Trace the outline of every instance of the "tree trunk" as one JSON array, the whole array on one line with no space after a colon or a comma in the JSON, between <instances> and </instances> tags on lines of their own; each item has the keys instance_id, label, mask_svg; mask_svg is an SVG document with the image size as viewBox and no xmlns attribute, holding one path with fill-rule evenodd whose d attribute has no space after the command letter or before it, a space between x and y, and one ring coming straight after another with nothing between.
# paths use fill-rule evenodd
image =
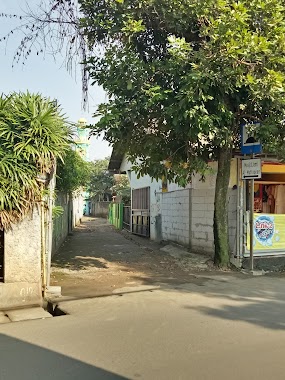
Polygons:
<instances>
[{"instance_id":1,"label":"tree trunk","mask_svg":"<svg viewBox=\"0 0 285 380\"><path fill-rule=\"evenodd\" d=\"M214 237L215 251L214 262L216 266L223 267L227 267L229 263L230 256L228 228L228 189L230 177L230 170L231 164L232 152L231 148L220 148L218 155L218 169L216 181L215 195L214 218Z\"/></svg>"}]
</instances>

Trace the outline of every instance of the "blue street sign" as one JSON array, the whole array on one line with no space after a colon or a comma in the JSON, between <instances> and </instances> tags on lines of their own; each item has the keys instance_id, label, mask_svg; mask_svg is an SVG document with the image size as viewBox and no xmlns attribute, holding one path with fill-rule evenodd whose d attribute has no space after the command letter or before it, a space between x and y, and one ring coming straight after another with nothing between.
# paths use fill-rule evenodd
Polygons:
<instances>
[{"instance_id":1,"label":"blue street sign","mask_svg":"<svg viewBox=\"0 0 285 380\"><path fill-rule=\"evenodd\" d=\"M250 133L249 129L252 124L245 124L241 126L241 153L247 155L255 154L259 154L263 151L262 150L261 142L256 140L254 137L250 135ZM255 128L258 128L260 125L260 123L254 123Z\"/></svg>"}]
</instances>

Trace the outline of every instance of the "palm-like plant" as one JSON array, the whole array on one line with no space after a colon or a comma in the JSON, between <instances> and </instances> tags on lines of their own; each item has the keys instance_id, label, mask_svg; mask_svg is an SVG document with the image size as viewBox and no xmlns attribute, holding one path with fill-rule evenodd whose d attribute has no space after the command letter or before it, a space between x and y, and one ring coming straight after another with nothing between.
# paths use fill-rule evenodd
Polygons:
<instances>
[{"instance_id":1,"label":"palm-like plant","mask_svg":"<svg viewBox=\"0 0 285 380\"><path fill-rule=\"evenodd\" d=\"M42 187L37 180L38 175L45 175L52 172L56 158L63 159L64 154L69 145L70 137L70 130L63 115L59 111L58 107L48 99L42 97L38 94L22 93L15 93L9 96L0 96L0 229L9 228L11 224L23 218L33 207L36 202L40 200L40 195Z\"/></svg>"}]
</instances>

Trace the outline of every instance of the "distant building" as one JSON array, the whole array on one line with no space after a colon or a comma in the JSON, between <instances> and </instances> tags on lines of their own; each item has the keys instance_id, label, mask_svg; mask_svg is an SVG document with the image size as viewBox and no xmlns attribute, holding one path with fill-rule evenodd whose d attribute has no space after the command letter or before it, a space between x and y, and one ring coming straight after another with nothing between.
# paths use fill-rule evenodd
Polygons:
<instances>
[{"instance_id":1,"label":"distant building","mask_svg":"<svg viewBox=\"0 0 285 380\"><path fill-rule=\"evenodd\" d=\"M84 118L80 118L78 121L77 128L77 134L74 140L75 146L75 151L80 155L83 160L88 161L89 161L89 149L90 145L89 136L89 130L86 126L88 121ZM81 195L83 198L83 215L90 215L91 209L90 197L88 192L84 191L82 191Z\"/></svg>"},{"instance_id":2,"label":"distant building","mask_svg":"<svg viewBox=\"0 0 285 380\"><path fill-rule=\"evenodd\" d=\"M84 118L80 118L78 121L77 128L77 135L76 135L74 140L75 146L75 151L79 153L79 154L84 160L89 161L89 149L90 145L89 136L89 130L86 126L88 121Z\"/></svg>"}]
</instances>

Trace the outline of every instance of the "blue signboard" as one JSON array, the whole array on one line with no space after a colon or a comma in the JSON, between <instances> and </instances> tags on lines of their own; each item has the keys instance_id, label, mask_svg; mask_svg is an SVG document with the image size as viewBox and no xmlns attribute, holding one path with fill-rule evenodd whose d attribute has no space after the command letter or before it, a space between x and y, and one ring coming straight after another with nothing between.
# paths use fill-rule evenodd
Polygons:
<instances>
[{"instance_id":1,"label":"blue signboard","mask_svg":"<svg viewBox=\"0 0 285 380\"><path fill-rule=\"evenodd\" d=\"M241 153L247 155L255 154L259 154L263 151L262 150L261 142L256 140L253 136L249 135L251 134L249 130L250 126L252 126L252 124L245 124L241 126ZM254 123L255 128L258 128L260 125L260 123Z\"/></svg>"}]
</instances>

